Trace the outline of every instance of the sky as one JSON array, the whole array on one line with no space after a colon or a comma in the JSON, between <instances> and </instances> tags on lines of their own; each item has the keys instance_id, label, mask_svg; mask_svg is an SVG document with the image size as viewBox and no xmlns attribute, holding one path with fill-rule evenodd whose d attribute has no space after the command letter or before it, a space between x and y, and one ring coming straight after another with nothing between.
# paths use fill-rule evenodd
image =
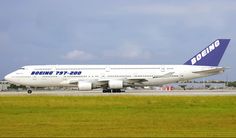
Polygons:
<instances>
[{"instance_id":1,"label":"sky","mask_svg":"<svg viewBox=\"0 0 236 138\"><path fill-rule=\"evenodd\" d=\"M236 42L234 38L236 35L236 1L234 0L169 0L70 0L0 0L0 79L3 79L6 74L11 72L22 66L28 65L61 64L182 64L208 45L215 40L219 38L227 38L231 39L230 44L220 64L222 66L230 68L226 73L212 77L206 79L236 80L236 74L235 70L236 66L235 58L236 52Z\"/></svg>"}]
</instances>

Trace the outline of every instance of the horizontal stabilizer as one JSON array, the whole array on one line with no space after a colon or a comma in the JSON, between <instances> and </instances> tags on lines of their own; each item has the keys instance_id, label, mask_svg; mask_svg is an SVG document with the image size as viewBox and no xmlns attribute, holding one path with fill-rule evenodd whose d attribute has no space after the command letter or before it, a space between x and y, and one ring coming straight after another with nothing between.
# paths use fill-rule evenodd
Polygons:
<instances>
[{"instance_id":1,"label":"horizontal stabilizer","mask_svg":"<svg viewBox=\"0 0 236 138\"><path fill-rule=\"evenodd\" d=\"M201 74L205 73L209 74L214 73L224 72L225 68L222 67L218 68L214 68L206 70L196 71L192 73L197 73Z\"/></svg>"}]
</instances>

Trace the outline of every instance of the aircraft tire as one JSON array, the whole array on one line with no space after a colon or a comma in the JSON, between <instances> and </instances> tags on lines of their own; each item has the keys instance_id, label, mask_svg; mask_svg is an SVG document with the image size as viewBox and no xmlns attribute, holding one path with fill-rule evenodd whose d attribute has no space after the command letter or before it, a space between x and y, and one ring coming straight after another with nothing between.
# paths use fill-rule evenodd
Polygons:
<instances>
[{"instance_id":1,"label":"aircraft tire","mask_svg":"<svg viewBox=\"0 0 236 138\"><path fill-rule=\"evenodd\" d=\"M30 94L32 93L32 90L27 90L27 93Z\"/></svg>"}]
</instances>

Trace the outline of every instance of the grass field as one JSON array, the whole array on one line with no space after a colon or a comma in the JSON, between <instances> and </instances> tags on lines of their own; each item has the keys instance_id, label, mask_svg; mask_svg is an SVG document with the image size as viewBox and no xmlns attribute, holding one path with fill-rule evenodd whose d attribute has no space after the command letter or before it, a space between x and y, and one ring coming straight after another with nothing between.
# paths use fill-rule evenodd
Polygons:
<instances>
[{"instance_id":1,"label":"grass field","mask_svg":"<svg viewBox=\"0 0 236 138\"><path fill-rule=\"evenodd\" d=\"M159 137L165 137L169 136L174 137L218 137L236 137L236 96L186 96L188 97L180 96L122 96L81 96L79 97L59 96L3 96L0 99L0 137L58 137L68 136L87 137Z\"/></svg>"}]
</instances>

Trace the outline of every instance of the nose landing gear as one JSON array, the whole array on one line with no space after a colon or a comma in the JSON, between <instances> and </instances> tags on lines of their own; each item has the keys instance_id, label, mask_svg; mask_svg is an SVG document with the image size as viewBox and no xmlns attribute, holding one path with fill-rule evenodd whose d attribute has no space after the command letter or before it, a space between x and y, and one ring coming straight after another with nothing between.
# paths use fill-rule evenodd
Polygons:
<instances>
[{"instance_id":1,"label":"nose landing gear","mask_svg":"<svg viewBox=\"0 0 236 138\"><path fill-rule=\"evenodd\" d=\"M29 88L27 91L28 94L31 94L32 92L31 88L30 90Z\"/></svg>"}]
</instances>

